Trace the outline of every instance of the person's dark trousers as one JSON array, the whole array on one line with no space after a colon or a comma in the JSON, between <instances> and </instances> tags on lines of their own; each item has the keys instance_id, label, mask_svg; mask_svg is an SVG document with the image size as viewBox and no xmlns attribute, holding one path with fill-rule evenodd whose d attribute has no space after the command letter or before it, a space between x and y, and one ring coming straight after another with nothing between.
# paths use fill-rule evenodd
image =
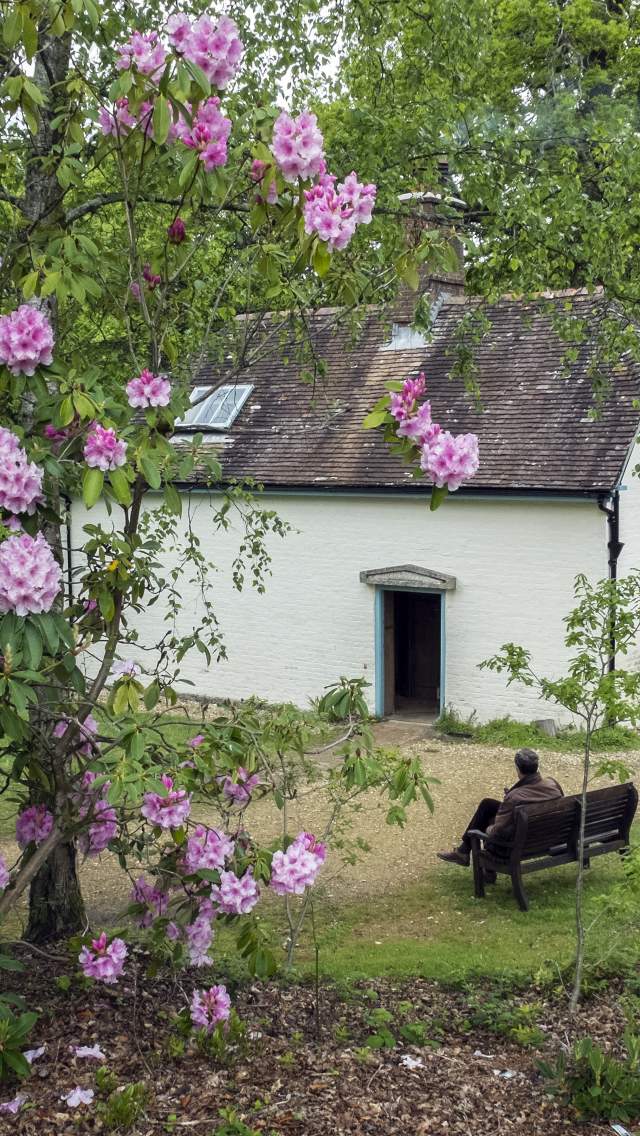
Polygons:
<instances>
[{"instance_id":1,"label":"person's dark trousers","mask_svg":"<svg viewBox=\"0 0 640 1136\"><path fill-rule=\"evenodd\" d=\"M485 798L480 803L476 811L470 821L462 838L460 847L470 854L471 848L471 840L468 834L468 830L477 829L484 831L494 821L501 802L495 799L489 798Z\"/></svg>"}]
</instances>

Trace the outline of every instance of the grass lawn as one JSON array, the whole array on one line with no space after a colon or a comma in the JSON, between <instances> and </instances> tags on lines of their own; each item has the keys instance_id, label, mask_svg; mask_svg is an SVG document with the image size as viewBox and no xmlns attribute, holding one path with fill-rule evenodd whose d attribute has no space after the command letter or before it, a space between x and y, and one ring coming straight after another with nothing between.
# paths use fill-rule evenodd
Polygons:
<instances>
[{"instance_id":1,"label":"grass lawn","mask_svg":"<svg viewBox=\"0 0 640 1136\"><path fill-rule=\"evenodd\" d=\"M575 945L574 910L575 864L526 877L525 884L531 905L528 913L519 912L507 877L500 877L482 901L474 898L471 871L439 862L434 852L454 843L481 795L501 795L502 786L513 782L513 750L477 742L453 742L429 738L401 742L408 752L420 752L427 770L439 778L433 818L424 807L413 808L406 829L389 828L384 822L384 811L373 794L354 818L353 835L368 839L373 850L354 866L342 866L336 853L331 853L314 894L316 936L321 974L341 982L376 976L399 978L415 976L459 983L481 976L525 980L539 974L556 977L571 961ZM131 883L112 856L105 855L82 865L83 887L92 927L114 925L127 903ZM613 967L623 955L640 957L637 935L627 940L602 917L596 921L589 938L589 959ZM597 914L599 898L623 878L622 862L616 854L594 860L586 878L587 922ZM292 811L292 826L320 833L327 806L319 791L304 795ZM568 793L576 791L580 777L580 757L574 753L544 753L544 770L559 778ZM272 840L278 833L280 815L271 801L257 804L248 824L259 840ZM271 927L276 945L286 937L280 903L269 893L260 907L261 916ZM315 969L315 949L308 921L296 959L296 968L307 975ZM10 860L16 852L11 843L14 822L10 805L0 805L0 844ZM227 931L218 935L216 957L237 966L237 955ZM612 752L607 756L624 757L637 774L638 754ZM196 806L194 817L215 824L217 819ZM19 918L10 935L19 934Z\"/></svg>"}]
</instances>

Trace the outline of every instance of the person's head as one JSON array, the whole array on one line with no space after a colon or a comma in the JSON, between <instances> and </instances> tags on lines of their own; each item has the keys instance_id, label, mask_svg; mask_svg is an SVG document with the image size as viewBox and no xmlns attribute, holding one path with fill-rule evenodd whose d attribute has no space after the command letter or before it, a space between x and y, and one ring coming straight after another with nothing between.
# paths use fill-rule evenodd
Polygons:
<instances>
[{"instance_id":1,"label":"person's head","mask_svg":"<svg viewBox=\"0 0 640 1136\"><path fill-rule=\"evenodd\" d=\"M524 747L516 752L515 757L515 765L521 778L528 775L538 772L539 764L539 755L532 749Z\"/></svg>"}]
</instances>

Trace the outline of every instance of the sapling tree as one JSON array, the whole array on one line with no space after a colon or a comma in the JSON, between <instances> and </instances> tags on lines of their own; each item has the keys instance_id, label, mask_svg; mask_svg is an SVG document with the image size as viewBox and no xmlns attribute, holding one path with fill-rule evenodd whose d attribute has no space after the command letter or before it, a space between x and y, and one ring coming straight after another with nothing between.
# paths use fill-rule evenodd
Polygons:
<instances>
[{"instance_id":1,"label":"sapling tree","mask_svg":"<svg viewBox=\"0 0 640 1136\"><path fill-rule=\"evenodd\" d=\"M581 795L582 804L578 845L578 865L576 885L576 921L577 943L574 981L570 1002L571 1013L576 1011L581 992L586 940L583 910L586 796L592 771L591 755L593 731L611 722L626 722L636 725L640 719L640 671L619 665L636 648L640 624L640 572L634 571L619 580L607 579L594 584L581 574L576 579L574 589L576 605L565 619L566 628L565 643L572 654L565 676L553 679L542 676L535 670L529 650L512 643L505 644L499 653L479 665L484 668L506 674L508 684L519 683L533 689L543 698L565 708L584 726L584 740ZM605 765L604 771L614 772Z\"/></svg>"}]
</instances>

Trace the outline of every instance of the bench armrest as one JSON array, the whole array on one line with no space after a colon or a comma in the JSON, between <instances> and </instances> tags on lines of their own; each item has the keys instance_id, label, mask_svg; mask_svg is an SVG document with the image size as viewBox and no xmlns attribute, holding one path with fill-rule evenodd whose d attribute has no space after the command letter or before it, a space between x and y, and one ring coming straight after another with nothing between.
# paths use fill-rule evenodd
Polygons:
<instances>
[{"instance_id":1,"label":"bench armrest","mask_svg":"<svg viewBox=\"0 0 640 1136\"><path fill-rule=\"evenodd\" d=\"M491 834L475 829L470 829L466 834L472 838L472 844L481 841L488 841L493 844L500 845L506 848L513 848L513 840L505 840Z\"/></svg>"}]
</instances>

